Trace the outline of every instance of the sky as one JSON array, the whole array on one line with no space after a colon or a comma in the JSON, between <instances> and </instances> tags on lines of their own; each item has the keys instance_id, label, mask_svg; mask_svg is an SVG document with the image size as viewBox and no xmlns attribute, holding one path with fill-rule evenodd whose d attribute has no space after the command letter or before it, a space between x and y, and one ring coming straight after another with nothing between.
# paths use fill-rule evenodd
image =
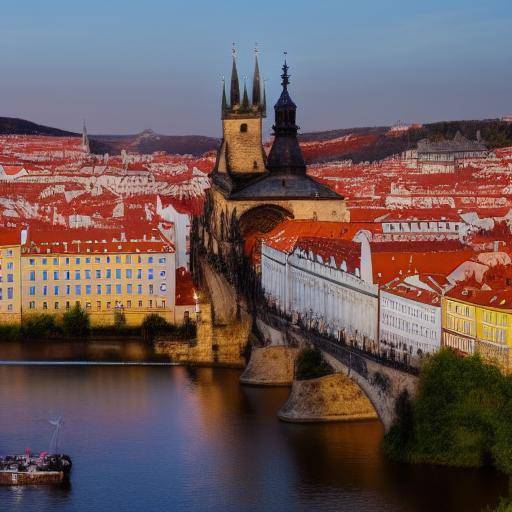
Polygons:
<instances>
[{"instance_id":1,"label":"sky","mask_svg":"<svg viewBox=\"0 0 512 512\"><path fill-rule=\"evenodd\" d=\"M279 94L283 51L287 51L291 77L290 92L299 109L298 121L303 131L395 124L397 120L422 123L441 120L493 118L512 113L512 2L508 0L314 0L203 1L195 0L92 0L73 2L65 0L3 2L0 17L0 116L18 117L77 132L86 118L90 134L116 134L137 133L148 127L162 134L201 134L219 137L221 128L219 114L222 75L229 79L232 41L237 43L239 73L252 79L254 43L258 42L261 73L266 80L268 105L273 105ZM272 119L266 119L265 130L269 134Z\"/></svg>"}]
</instances>

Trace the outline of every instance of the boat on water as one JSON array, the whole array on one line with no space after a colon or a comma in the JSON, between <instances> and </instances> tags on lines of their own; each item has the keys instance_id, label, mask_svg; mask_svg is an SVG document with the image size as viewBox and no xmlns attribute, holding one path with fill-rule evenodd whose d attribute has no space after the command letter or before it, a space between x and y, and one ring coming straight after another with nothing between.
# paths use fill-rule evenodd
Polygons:
<instances>
[{"instance_id":1,"label":"boat on water","mask_svg":"<svg viewBox=\"0 0 512 512\"><path fill-rule=\"evenodd\" d=\"M38 453L38 454L30 452L28 448L23 455L8 455L0 458L0 485L18 486L19 485L55 485L62 484L68 481L72 466L71 458L67 455L61 454L57 454L57 446L58 434L63 423L61 419L49 422L56 427L51 438L49 451Z\"/></svg>"},{"instance_id":2,"label":"boat on water","mask_svg":"<svg viewBox=\"0 0 512 512\"><path fill-rule=\"evenodd\" d=\"M69 477L72 465L70 457L66 455L56 454L49 454L45 452L38 454L27 453L23 455L13 455L4 457L0 457L0 485L37 485L49 484L51 485L64 483Z\"/></svg>"}]
</instances>

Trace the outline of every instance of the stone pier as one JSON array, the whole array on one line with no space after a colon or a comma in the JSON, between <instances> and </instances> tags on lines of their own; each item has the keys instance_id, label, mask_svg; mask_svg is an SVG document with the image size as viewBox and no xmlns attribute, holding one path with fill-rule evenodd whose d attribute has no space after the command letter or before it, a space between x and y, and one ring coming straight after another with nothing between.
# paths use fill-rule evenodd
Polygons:
<instances>
[{"instance_id":1,"label":"stone pier","mask_svg":"<svg viewBox=\"0 0 512 512\"><path fill-rule=\"evenodd\" d=\"M336 373L319 378L307 380L294 380L290 395L287 401L279 411L278 416L283 421L300 423L317 422L373 420L378 418L377 413L369 400L358 385L341 373Z\"/></svg>"},{"instance_id":2,"label":"stone pier","mask_svg":"<svg viewBox=\"0 0 512 512\"><path fill-rule=\"evenodd\" d=\"M260 348L253 348L250 360L240 379L241 384L263 386L290 386L293 381L295 360L299 349L281 345L276 345Z\"/></svg>"}]
</instances>

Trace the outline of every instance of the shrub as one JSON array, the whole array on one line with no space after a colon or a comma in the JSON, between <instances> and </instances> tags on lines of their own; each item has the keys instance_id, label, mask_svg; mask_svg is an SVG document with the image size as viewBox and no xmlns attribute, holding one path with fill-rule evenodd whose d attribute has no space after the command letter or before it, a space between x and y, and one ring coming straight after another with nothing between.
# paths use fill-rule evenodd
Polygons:
<instances>
[{"instance_id":1,"label":"shrub","mask_svg":"<svg viewBox=\"0 0 512 512\"><path fill-rule=\"evenodd\" d=\"M297 357L296 366L296 378L299 380L304 380L318 378L332 373L332 369L330 367L325 361L320 350L307 348L302 350Z\"/></svg>"},{"instance_id":2,"label":"shrub","mask_svg":"<svg viewBox=\"0 0 512 512\"><path fill-rule=\"evenodd\" d=\"M124 312L122 311L116 310L114 313L114 325L116 329L121 329L125 327L126 325L126 317Z\"/></svg>"},{"instance_id":3,"label":"shrub","mask_svg":"<svg viewBox=\"0 0 512 512\"><path fill-rule=\"evenodd\" d=\"M0 324L0 342L5 341L18 341L20 338L20 326L16 324Z\"/></svg>"},{"instance_id":4,"label":"shrub","mask_svg":"<svg viewBox=\"0 0 512 512\"><path fill-rule=\"evenodd\" d=\"M56 324L54 315L44 314L32 314L28 317L24 317L21 324L21 334L24 339L41 339L55 334L58 330Z\"/></svg>"},{"instance_id":5,"label":"shrub","mask_svg":"<svg viewBox=\"0 0 512 512\"><path fill-rule=\"evenodd\" d=\"M73 308L68 311L63 315L62 324L63 332L65 336L80 338L86 337L90 331L90 318L88 313L80 307L77 303Z\"/></svg>"},{"instance_id":6,"label":"shrub","mask_svg":"<svg viewBox=\"0 0 512 512\"><path fill-rule=\"evenodd\" d=\"M169 330L169 324L164 318L157 314L153 313L148 315L145 317L141 326L142 336L144 341L151 342L158 336L163 334Z\"/></svg>"}]
</instances>

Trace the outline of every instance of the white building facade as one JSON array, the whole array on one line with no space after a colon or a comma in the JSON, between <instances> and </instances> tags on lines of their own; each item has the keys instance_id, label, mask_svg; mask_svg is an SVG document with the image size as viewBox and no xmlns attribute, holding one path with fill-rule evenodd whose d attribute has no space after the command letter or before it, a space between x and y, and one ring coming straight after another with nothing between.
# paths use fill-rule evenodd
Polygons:
<instances>
[{"instance_id":1,"label":"white building facade","mask_svg":"<svg viewBox=\"0 0 512 512\"><path fill-rule=\"evenodd\" d=\"M412 276L399 282L391 283L380 290L379 324L380 328L379 337L379 345L381 354L391 359L415 366L419 366L420 361L425 355L437 352L441 345L441 334L442 330L441 315L441 295L432 288L419 280L417 276Z\"/></svg>"},{"instance_id":2,"label":"white building facade","mask_svg":"<svg viewBox=\"0 0 512 512\"><path fill-rule=\"evenodd\" d=\"M370 245L366 236L362 235L358 241L350 241L327 239L311 239L299 240L290 253L262 244L262 285L268 300L284 313L309 326L370 351L377 351L378 337L378 285L373 282Z\"/></svg>"}]
</instances>

